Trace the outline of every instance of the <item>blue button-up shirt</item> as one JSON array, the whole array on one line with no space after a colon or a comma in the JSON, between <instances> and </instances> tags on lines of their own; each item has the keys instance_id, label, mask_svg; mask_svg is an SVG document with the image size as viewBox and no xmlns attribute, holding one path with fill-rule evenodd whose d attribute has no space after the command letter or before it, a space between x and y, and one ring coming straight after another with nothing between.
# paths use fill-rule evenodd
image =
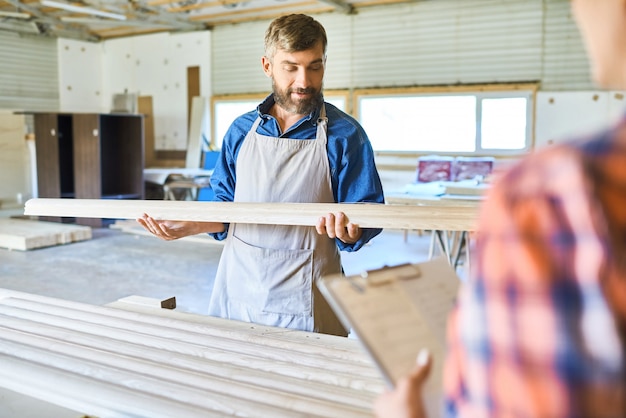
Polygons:
<instances>
[{"instance_id":1,"label":"blue button-up shirt","mask_svg":"<svg viewBox=\"0 0 626 418\"><path fill-rule=\"evenodd\" d=\"M369 202L374 203L384 203L383 189L374 161L374 154L369 140L364 130L356 120L329 103L325 103L326 116L328 120L327 129L328 144L327 149L333 193L336 202L341 203ZM273 95L269 95L256 109L237 118L229 128L223 141L221 152L211 177L211 186L214 192L216 201L233 201L236 182L236 164L238 153L245 138L257 117L262 117L256 133L267 136L309 140L316 137L318 117L321 109L316 110L296 123L283 133L276 119L268 113L274 102ZM381 229L363 229L362 237L355 244L347 244L337 239L337 244L340 250L355 251L381 232ZM217 239L224 239L227 231L213 235Z\"/></svg>"}]
</instances>

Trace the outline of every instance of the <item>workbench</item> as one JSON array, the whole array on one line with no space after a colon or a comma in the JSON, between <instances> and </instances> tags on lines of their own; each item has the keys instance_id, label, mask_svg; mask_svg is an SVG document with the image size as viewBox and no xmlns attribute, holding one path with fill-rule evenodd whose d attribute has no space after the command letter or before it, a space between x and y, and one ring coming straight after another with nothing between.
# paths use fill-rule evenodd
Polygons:
<instances>
[{"instance_id":1,"label":"workbench","mask_svg":"<svg viewBox=\"0 0 626 418\"><path fill-rule=\"evenodd\" d=\"M468 273L471 259L470 248L471 234L476 230L479 211L483 200L480 195L423 195L407 193L388 193L385 198L387 204L413 206L421 210L429 208L435 211L453 210L457 220L463 220L463 222L450 222L431 226L431 237L428 258L433 258L435 250L435 245L438 245L442 253L456 269L459 265L462 254L465 254L465 269ZM405 240L407 239L408 229L404 229Z\"/></svg>"}]
</instances>

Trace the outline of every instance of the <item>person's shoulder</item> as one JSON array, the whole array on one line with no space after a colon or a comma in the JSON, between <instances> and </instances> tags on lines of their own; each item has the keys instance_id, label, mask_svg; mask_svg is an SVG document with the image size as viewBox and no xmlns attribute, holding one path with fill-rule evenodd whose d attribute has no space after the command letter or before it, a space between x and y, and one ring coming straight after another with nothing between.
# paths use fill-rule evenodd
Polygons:
<instances>
[{"instance_id":1,"label":"person's shoulder","mask_svg":"<svg viewBox=\"0 0 626 418\"><path fill-rule=\"evenodd\" d=\"M237 137L247 133L251 128L253 124L258 116L258 112L256 109L245 113L235 118L235 119L230 126L228 132L227 137Z\"/></svg>"},{"instance_id":2,"label":"person's shoulder","mask_svg":"<svg viewBox=\"0 0 626 418\"><path fill-rule=\"evenodd\" d=\"M347 126L361 127L360 123L352 116L337 107L331 103L325 102L326 113L330 123L343 124Z\"/></svg>"},{"instance_id":3,"label":"person's shoulder","mask_svg":"<svg viewBox=\"0 0 626 418\"><path fill-rule=\"evenodd\" d=\"M233 124L249 124L251 125L256 119L259 115L258 111L259 110L256 109L249 111L239 116L234 120Z\"/></svg>"},{"instance_id":4,"label":"person's shoulder","mask_svg":"<svg viewBox=\"0 0 626 418\"><path fill-rule=\"evenodd\" d=\"M345 133L348 136L356 135L365 137L365 132L361 124L352 116L338 108L331 103L325 102L326 113L330 130L333 130Z\"/></svg>"}]
</instances>

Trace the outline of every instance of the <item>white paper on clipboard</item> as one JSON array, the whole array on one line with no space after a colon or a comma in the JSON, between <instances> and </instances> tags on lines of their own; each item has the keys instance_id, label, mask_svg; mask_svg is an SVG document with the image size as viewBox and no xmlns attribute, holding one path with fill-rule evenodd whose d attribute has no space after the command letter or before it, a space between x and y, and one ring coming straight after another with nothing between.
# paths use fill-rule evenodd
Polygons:
<instances>
[{"instance_id":1,"label":"white paper on clipboard","mask_svg":"<svg viewBox=\"0 0 626 418\"><path fill-rule=\"evenodd\" d=\"M460 281L454 270L446 259L441 257L423 263L399 265L366 272L360 275L349 276L337 275L320 278L317 282L318 287L345 327L352 330L380 370L390 387L414 368L417 355L422 348L428 349L433 360L433 366L423 393L426 406L430 417L440 416L443 362L445 357L445 338L447 318L455 302Z\"/></svg>"}]
</instances>

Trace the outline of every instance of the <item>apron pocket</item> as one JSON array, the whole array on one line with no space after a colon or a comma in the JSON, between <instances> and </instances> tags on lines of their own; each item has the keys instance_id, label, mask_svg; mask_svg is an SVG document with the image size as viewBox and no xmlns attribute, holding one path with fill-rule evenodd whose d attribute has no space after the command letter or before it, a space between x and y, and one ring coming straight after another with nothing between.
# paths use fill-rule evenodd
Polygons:
<instances>
[{"instance_id":1,"label":"apron pocket","mask_svg":"<svg viewBox=\"0 0 626 418\"><path fill-rule=\"evenodd\" d=\"M233 235L227 269L227 290L228 298L234 302L246 304L256 310L269 313L310 316L312 312L312 279L313 271L312 266L313 250L305 250L273 249L251 246Z\"/></svg>"}]
</instances>

